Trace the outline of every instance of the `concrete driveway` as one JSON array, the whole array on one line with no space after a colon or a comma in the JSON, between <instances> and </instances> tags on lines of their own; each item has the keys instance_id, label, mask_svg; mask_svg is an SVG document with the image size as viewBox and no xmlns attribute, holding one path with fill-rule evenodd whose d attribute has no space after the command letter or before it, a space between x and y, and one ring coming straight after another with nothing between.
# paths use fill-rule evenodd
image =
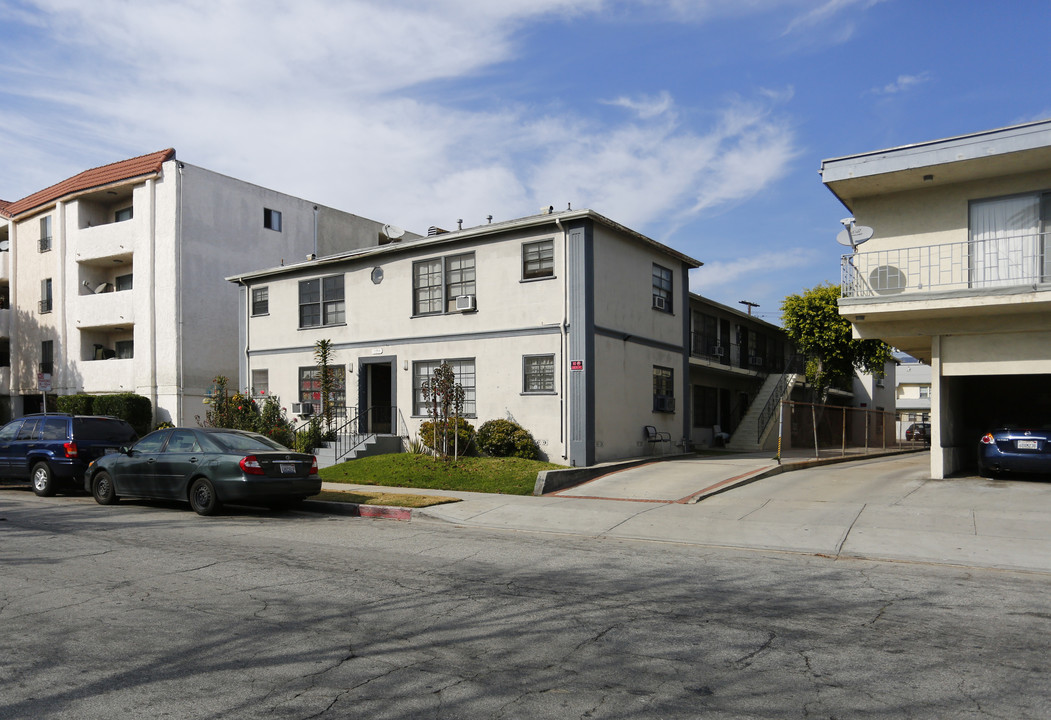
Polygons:
<instances>
[{"instance_id":1,"label":"concrete driveway","mask_svg":"<svg viewBox=\"0 0 1051 720\"><path fill-rule=\"evenodd\" d=\"M923 452L798 470L764 478L694 502L689 500L699 481L689 479L699 471L696 463L719 463L722 467L711 471L725 475L743 467L723 458L657 463L616 473L559 494L536 497L464 494L464 502L414 511L414 519L430 518L477 527L809 553L829 556L931 562L957 565L1051 572L1051 482L974 478L928 479L929 455Z\"/></svg>"}]
</instances>

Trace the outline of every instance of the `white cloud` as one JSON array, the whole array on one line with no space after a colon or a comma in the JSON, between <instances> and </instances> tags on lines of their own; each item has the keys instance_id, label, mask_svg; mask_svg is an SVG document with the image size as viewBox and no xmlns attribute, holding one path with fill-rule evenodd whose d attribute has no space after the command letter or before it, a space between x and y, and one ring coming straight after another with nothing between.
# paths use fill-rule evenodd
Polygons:
<instances>
[{"instance_id":1,"label":"white cloud","mask_svg":"<svg viewBox=\"0 0 1051 720\"><path fill-rule=\"evenodd\" d=\"M885 85L871 90L873 94L890 95L907 91L917 86L928 82L931 78L930 73L926 71L921 73L913 75L899 75L894 82Z\"/></svg>"},{"instance_id":2,"label":"white cloud","mask_svg":"<svg viewBox=\"0 0 1051 720\"><path fill-rule=\"evenodd\" d=\"M845 43L853 34L856 28L855 19L841 17L849 10L857 8L863 11L885 0L828 0L794 18L783 31L782 35L787 36L821 26L832 33L828 36L829 42ZM837 24L831 27L834 18Z\"/></svg>"},{"instance_id":3,"label":"white cloud","mask_svg":"<svg viewBox=\"0 0 1051 720\"><path fill-rule=\"evenodd\" d=\"M184 161L343 209L420 230L432 224L450 227L461 216L468 225L533 213L548 204L590 207L634 228L649 224L666 231L718 206L750 197L781 175L796 153L792 129L772 112L792 94L760 90L757 102L727 101L711 127L683 125L670 92L609 100L634 115L609 124L563 109L506 104L476 111L452 106L417 91L427 83L485 72L516 55L521 25L543 17L580 15L620 4L594 0L404 0L399 2L238 0L140 3L126 0L41 0L19 3L47 41L24 43L17 52L0 50L11 106L0 113L7 134L0 144L5 167L47 168L47 181L25 174L26 194L87 167L174 145ZM731 12L729 3L701 3L713 11ZM47 141L55 148L51 161L38 155ZM27 121L18 106L34 107L39 116ZM677 2L662 5L675 13ZM17 56L19 73L10 72Z\"/></svg>"},{"instance_id":4,"label":"white cloud","mask_svg":"<svg viewBox=\"0 0 1051 720\"><path fill-rule=\"evenodd\" d=\"M702 295L716 294L730 287L740 287L744 281L763 284L770 277L783 274L788 269L810 267L818 262L828 261L826 255L813 249L796 247L774 252L767 252L730 261L713 261L691 271L690 278L691 290Z\"/></svg>"},{"instance_id":5,"label":"white cloud","mask_svg":"<svg viewBox=\"0 0 1051 720\"><path fill-rule=\"evenodd\" d=\"M609 105L622 107L632 111L641 119L650 119L670 112L674 105L671 95L667 91L663 91L655 97L646 96L637 98L631 98L624 96L619 97L613 100L603 100L602 103Z\"/></svg>"}]
</instances>

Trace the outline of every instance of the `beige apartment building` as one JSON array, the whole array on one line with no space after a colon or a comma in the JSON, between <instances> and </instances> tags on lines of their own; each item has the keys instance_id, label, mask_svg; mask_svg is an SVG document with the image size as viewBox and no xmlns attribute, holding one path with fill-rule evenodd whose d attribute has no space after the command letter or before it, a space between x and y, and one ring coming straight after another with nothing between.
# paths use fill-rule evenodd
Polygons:
<instances>
[{"instance_id":1,"label":"beige apartment building","mask_svg":"<svg viewBox=\"0 0 1051 720\"><path fill-rule=\"evenodd\" d=\"M859 225L873 228L873 238L843 256L841 314L852 322L856 337L881 339L931 366L932 443L931 474L936 478L974 467L979 436L1000 423L1045 421L1051 404L1051 257L1046 250L1051 208L1051 121L1043 121L823 161L821 169L823 182L841 201Z\"/></svg>"}]
</instances>

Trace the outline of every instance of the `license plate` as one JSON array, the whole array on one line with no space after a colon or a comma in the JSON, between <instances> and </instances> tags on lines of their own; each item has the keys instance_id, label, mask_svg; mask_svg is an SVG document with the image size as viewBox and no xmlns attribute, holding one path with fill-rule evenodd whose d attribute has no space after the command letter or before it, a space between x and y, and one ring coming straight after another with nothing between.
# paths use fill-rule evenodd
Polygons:
<instances>
[{"instance_id":1,"label":"license plate","mask_svg":"<svg viewBox=\"0 0 1051 720\"><path fill-rule=\"evenodd\" d=\"M1038 449L1038 440L1016 440L1016 448L1022 450L1034 450Z\"/></svg>"},{"instance_id":2,"label":"license plate","mask_svg":"<svg viewBox=\"0 0 1051 720\"><path fill-rule=\"evenodd\" d=\"M294 474L296 471L294 464L286 463L279 463L279 471L283 474Z\"/></svg>"},{"instance_id":3,"label":"license plate","mask_svg":"<svg viewBox=\"0 0 1051 720\"><path fill-rule=\"evenodd\" d=\"M118 452L117 448L103 448L102 450L102 454L104 455L109 454L113 454Z\"/></svg>"}]
</instances>

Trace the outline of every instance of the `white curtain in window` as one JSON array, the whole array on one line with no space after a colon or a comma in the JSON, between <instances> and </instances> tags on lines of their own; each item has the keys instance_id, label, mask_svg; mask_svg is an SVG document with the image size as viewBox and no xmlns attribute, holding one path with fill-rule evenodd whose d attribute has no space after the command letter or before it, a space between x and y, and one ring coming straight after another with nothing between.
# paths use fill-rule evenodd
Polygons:
<instances>
[{"instance_id":1,"label":"white curtain in window","mask_svg":"<svg viewBox=\"0 0 1051 720\"><path fill-rule=\"evenodd\" d=\"M973 287L985 287L1014 285L1039 281L1041 273L1040 196L1032 195L997 199L972 203L970 213L970 251Z\"/></svg>"}]
</instances>

